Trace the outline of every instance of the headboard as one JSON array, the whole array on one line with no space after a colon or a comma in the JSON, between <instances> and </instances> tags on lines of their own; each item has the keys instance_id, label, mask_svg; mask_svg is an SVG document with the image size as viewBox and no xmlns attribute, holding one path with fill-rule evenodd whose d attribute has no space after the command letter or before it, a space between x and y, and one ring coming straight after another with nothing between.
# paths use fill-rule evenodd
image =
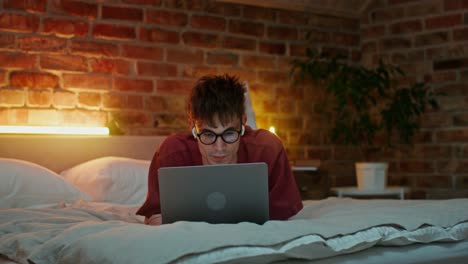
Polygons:
<instances>
[{"instance_id":1,"label":"headboard","mask_svg":"<svg viewBox=\"0 0 468 264\"><path fill-rule=\"evenodd\" d=\"M88 160L100 157L111 156L130 157L130 158L151 160L160 143L166 137L162 136L66 136L44 135L2 135L0 138L0 157L5 158L12 158L24 160L36 163L57 172L61 171Z\"/></svg>"}]
</instances>

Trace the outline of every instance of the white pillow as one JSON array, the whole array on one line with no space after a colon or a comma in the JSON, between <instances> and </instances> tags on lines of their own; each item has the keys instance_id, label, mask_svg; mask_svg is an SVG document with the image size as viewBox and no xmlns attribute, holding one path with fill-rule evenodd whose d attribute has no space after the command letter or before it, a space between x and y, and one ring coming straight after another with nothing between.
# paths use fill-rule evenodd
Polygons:
<instances>
[{"instance_id":1,"label":"white pillow","mask_svg":"<svg viewBox=\"0 0 468 264\"><path fill-rule=\"evenodd\" d=\"M90 195L95 202L107 202L123 204L141 204L146 200L148 171L150 164L150 160L142 160L120 157L102 157L85 162L62 172L61 174L64 178L82 191Z\"/></svg>"},{"instance_id":2,"label":"white pillow","mask_svg":"<svg viewBox=\"0 0 468 264\"><path fill-rule=\"evenodd\" d=\"M89 199L91 198L63 179L59 175L48 169L37 164L21 160L14 159L0 158L0 208L20 208L36 206L42 204L46 204L62 202L73 202L79 199Z\"/></svg>"}]
</instances>

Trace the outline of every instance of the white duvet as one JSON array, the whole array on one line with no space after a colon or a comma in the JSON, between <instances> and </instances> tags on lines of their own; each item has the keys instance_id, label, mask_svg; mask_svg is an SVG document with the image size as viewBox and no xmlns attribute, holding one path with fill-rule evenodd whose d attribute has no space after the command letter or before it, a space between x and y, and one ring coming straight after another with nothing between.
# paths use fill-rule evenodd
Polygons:
<instances>
[{"instance_id":1,"label":"white duvet","mask_svg":"<svg viewBox=\"0 0 468 264\"><path fill-rule=\"evenodd\" d=\"M43 208L27 209L0 209L0 255L21 263L175 263L204 263L227 262L264 263L291 258L313 260L363 250L376 245L395 245L402 246L415 243L428 243L438 241L452 242L468 238L468 199L403 201L397 200L361 200L330 198L322 201L308 201L303 210L289 221L269 221L262 226L250 223L228 224L216 224L181 222L159 226L144 226L140 217L134 215L137 207L102 204L80 201L70 205L60 204Z\"/></svg>"}]
</instances>

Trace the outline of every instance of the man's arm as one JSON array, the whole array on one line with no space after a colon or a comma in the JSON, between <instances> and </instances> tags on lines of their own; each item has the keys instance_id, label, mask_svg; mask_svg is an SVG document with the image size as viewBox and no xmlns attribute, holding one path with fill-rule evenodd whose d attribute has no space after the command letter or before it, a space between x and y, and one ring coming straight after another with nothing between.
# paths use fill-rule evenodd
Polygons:
<instances>
[{"instance_id":1,"label":"man's arm","mask_svg":"<svg viewBox=\"0 0 468 264\"><path fill-rule=\"evenodd\" d=\"M293 174L287 156L286 152L280 141L279 149L271 167L271 174L269 178L270 183L269 186L270 210L270 218L273 220L285 220L297 214L303 207L302 200Z\"/></svg>"}]
</instances>

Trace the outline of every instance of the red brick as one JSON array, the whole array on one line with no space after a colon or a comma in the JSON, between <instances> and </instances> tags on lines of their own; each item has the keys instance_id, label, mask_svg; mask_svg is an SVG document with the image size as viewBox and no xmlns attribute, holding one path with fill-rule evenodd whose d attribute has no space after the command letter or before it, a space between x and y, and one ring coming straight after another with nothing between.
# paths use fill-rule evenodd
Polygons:
<instances>
[{"instance_id":1,"label":"red brick","mask_svg":"<svg viewBox=\"0 0 468 264\"><path fill-rule=\"evenodd\" d=\"M63 110L58 112L59 118L62 125L68 125L72 126L76 125L85 126L104 126L107 122L107 113L103 111L94 111L84 110L78 109L80 110L74 109L76 110Z\"/></svg>"},{"instance_id":2,"label":"red brick","mask_svg":"<svg viewBox=\"0 0 468 264\"><path fill-rule=\"evenodd\" d=\"M296 28L288 27L271 26L267 28L267 37L271 39L284 41L285 40L297 40L298 38L298 32Z\"/></svg>"},{"instance_id":3,"label":"red brick","mask_svg":"<svg viewBox=\"0 0 468 264\"><path fill-rule=\"evenodd\" d=\"M220 39L219 35L213 34L194 32L185 32L182 37L185 44L189 46L197 47L212 48L216 48L220 46Z\"/></svg>"},{"instance_id":4,"label":"red brick","mask_svg":"<svg viewBox=\"0 0 468 264\"><path fill-rule=\"evenodd\" d=\"M257 46L256 40L252 39L244 38L233 37L225 36L223 40L222 47L226 49L244 50L248 50L252 51L256 50L256 46Z\"/></svg>"},{"instance_id":5,"label":"red brick","mask_svg":"<svg viewBox=\"0 0 468 264\"><path fill-rule=\"evenodd\" d=\"M125 96L121 94L120 94L107 93L102 95L102 105L104 109L120 109L125 108L126 103L125 102Z\"/></svg>"},{"instance_id":6,"label":"red brick","mask_svg":"<svg viewBox=\"0 0 468 264\"><path fill-rule=\"evenodd\" d=\"M464 127L468 125L468 114L464 113L465 114L457 114L453 116L453 125L459 127Z\"/></svg>"},{"instance_id":7,"label":"red brick","mask_svg":"<svg viewBox=\"0 0 468 264\"><path fill-rule=\"evenodd\" d=\"M29 90L27 93L27 106L32 107L49 107L52 103L52 92L48 90L44 90L43 89L39 90Z\"/></svg>"},{"instance_id":8,"label":"red brick","mask_svg":"<svg viewBox=\"0 0 468 264\"><path fill-rule=\"evenodd\" d=\"M218 52L208 52L206 61L208 65L227 65L234 66L238 65L239 58L238 55L230 53Z\"/></svg>"},{"instance_id":9,"label":"red brick","mask_svg":"<svg viewBox=\"0 0 468 264\"><path fill-rule=\"evenodd\" d=\"M140 5L148 5L154 7L160 6L162 1L163 0L123 0L124 3Z\"/></svg>"},{"instance_id":10,"label":"red brick","mask_svg":"<svg viewBox=\"0 0 468 264\"><path fill-rule=\"evenodd\" d=\"M143 109L144 107L143 100L143 96L135 95L128 95L126 99L126 108L135 109Z\"/></svg>"},{"instance_id":11,"label":"red brick","mask_svg":"<svg viewBox=\"0 0 468 264\"><path fill-rule=\"evenodd\" d=\"M466 83L462 81L463 82L455 83L450 83L446 85L441 86L437 88L437 91L439 91L447 95L448 96L467 96L468 94L468 83Z\"/></svg>"},{"instance_id":12,"label":"red brick","mask_svg":"<svg viewBox=\"0 0 468 264\"><path fill-rule=\"evenodd\" d=\"M454 10L467 9L468 7L468 1L466 0L444 0L444 9L450 11L450 10Z\"/></svg>"},{"instance_id":13,"label":"red brick","mask_svg":"<svg viewBox=\"0 0 468 264\"><path fill-rule=\"evenodd\" d=\"M88 90L111 90L111 81L110 77L106 76L99 75L85 74L63 74L63 80L64 88L68 89L68 88Z\"/></svg>"},{"instance_id":14,"label":"red brick","mask_svg":"<svg viewBox=\"0 0 468 264\"><path fill-rule=\"evenodd\" d=\"M210 75L214 75L218 74L217 67L212 67L196 65L183 65L182 72L182 76L184 77L195 78L197 79L203 76Z\"/></svg>"},{"instance_id":15,"label":"red brick","mask_svg":"<svg viewBox=\"0 0 468 264\"><path fill-rule=\"evenodd\" d=\"M117 6L102 6L102 11L101 9L103 19L129 20L130 21L142 21L143 19L143 13L142 9L138 8L123 7Z\"/></svg>"},{"instance_id":16,"label":"red brick","mask_svg":"<svg viewBox=\"0 0 468 264\"><path fill-rule=\"evenodd\" d=\"M39 18L36 16L30 15L10 14L1 12L0 15L0 29L2 30L16 32L36 32L39 26Z\"/></svg>"},{"instance_id":17,"label":"red brick","mask_svg":"<svg viewBox=\"0 0 468 264\"><path fill-rule=\"evenodd\" d=\"M464 142L468 141L468 130L464 129L458 129L456 130L437 131L436 134L436 138L437 142L443 143L452 142Z\"/></svg>"},{"instance_id":18,"label":"red brick","mask_svg":"<svg viewBox=\"0 0 468 264\"><path fill-rule=\"evenodd\" d=\"M167 49L167 61L171 63L175 63L194 64L202 64L204 60L204 55L202 51L196 50L194 51L186 49L178 49L170 48L172 49Z\"/></svg>"},{"instance_id":19,"label":"red brick","mask_svg":"<svg viewBox=\"0 0 468 264\"><path fill-rule=\"evenodd\" d=\"M42 69L62 70L65 71L75 71L88 72L88 64L86 58L80 56L62 55L50 55L46 56L40 56L40 65Z\"/></svg>"},{"instance_id":20,"label":"red brick","mask_svg":"<svg viewBox=\"0 0 468 264\"><path fill-rule=\"evenodd\" d=\"M15 36L12 34L1 34L0 32L0 48L3 49L14 49L15 47Z\"/></svg>"},{"instance_id":21,"label":"red brick","mask_svg":"<svg viewBox=\"0 0 468 264\"><path fill-rule=\"evenodd\" d=\"M203 0L165 0L164 4L165 4L166 7L171 8L184 10L195 11L201 11L206 9L208 5L207 1Z\"/></svg>"},{"instance_id":22,"label":"red brick","mask_svg":"<svg viewBox=\"0 0 468 264\"><path fill-rule=\"evenodd\" d=\"M170 104L168 104L167 100L164 99L167 97L163 96L148 96L150 97L146 97L145 103L147 107L146 108L151 111L154 112L167 112L169 111L168 108Z\"/></svg>"},{"instance_id":23,"label":"red brick","mask_svg":"<svg viewBox=\"0 0 468 264\"><path fill-rule=\"evenodd\" d=\"M177 74L177 66L172 64L157 63L143 62L138 62L137 65L137 71L138 75L146 76L159 77L175 77Z\"/></svg>"},{"instance_id":24,"label":"red brick","mask_svg":"<svg viewBox=\"0 0 468 264\"><path fill-rule=\"evenodd\" d=\"M346 33L337 33L335 32L330 34L330 43L343 46L354 46L354 47L358 46L360 42L360 38L359 35Z\"/></svg>"},{"instance_id":25,"label":"red brick","mask_svg":"<svg viewBox=\"0 0 468 264\"><path fill-rule=\"evenodd\" d=\"M414 185L411 187L430 188L450 188L451 190L452 184L452 176L446 175L421 175L423 176L414 177Z\"/></svg>"},{"instance_id":26,"label":"red brick","mask_svg":"<svg viewBox=\"0 0 468 264\"><path fill-rule=\"evenodd\" d=\"M433 64L433 68L435 71L440 70L444 70L457 69L461 68L468 67L468 59L462 58L458 59L453 59L438 61L434 61Z\"/></svg>"},{"instance_id":27,"label":"red brick","mask_svg":"<svg viewBox=\"0 0 468 264\"><path fill-rule=\"evenodd\" d=\"M427 173L434 172L434 166L431 162L419 161L403 161L401 162L400 163L400 171L406 173Z\"/></svg>"},{"instance_id":28,"label":"red brick","mask_svg":"<svg viewBox=\"0 0 468 264\"><path fill-rule=\"evenodd\" d=\"M179 112L184 109L185 109L186 105L186 98L183 96L175 95L177 96L171 95L167 96L152 96L148 98L146 98L146 104L148 109L154 112Z\"/></svg>"},{"instance_id":29,"label":"red brick","mask_svg":"<svg viewBox=\"0 0 468 264\"><path fill-rule=\"evenodd\" d=\"M0 88L0 106L9 106L7 107L16 106L24 106L25 102L25 90L23 89L14 89Z\"/></svg>"},{"instance_id":30,"label":"red brick","mask_svg":"<svg viewBox=\"0 0 468 264\"><path fill-rule=\"evenodd\" d=\"M0 70L0 85L2 85L6 83L7 79L6 75L6 71L2 70Z\"/></svg>"},{"instance_id":31,"label":"red brick","mask_svg":"<svg viewBox=\"0 0 468 264\"><path fill-rule=\"evenodd\" d=\"M2 64L2 67L9 68L31 69L35 67L37 60L37 56L35 55L26 54L22 53L18 53L0 52L0 60Z\"/></svg>"},{"instance_id":32,"label":"red brick","mask_svg":"<svg viewBox=\"0 0 468 264\"><path fill-rule=\"evenodd\" d=\"M468 40L468 28L464 28L460 29L454 29L453 32L453 39L456 41L464 41Z\"/></svg>"},{"instance_id":33,"label":"red brick","mask_svg":"<svg viewBox=\"0 0 468 264\"><path fill-rule=\"evenodd\" d=\"M101 105L101 94L97 93L84 92L80 92L78 95L78 105L83 108L94 109L92 108L96 109L100 107Z\"/></svg>"},{"instance_id":34,"label":"red brick","mask_svg":"<svg viewBox=\"0 0 468 264\"><path fill-rule=\"evenodd\" d=\"M247 68L252 69L272 69L275 64L275 59L271 57L262 56L250 55L244 55L242 58L242 65Z\"/></svg>"},{"instance_id":35,"label":"red brick","mask_svg":"<svg viewBox=\"0 0 468 264\"><path fill-rule=\"evenodd\" d=\"M114 59L98 58L94 58L89 61L91 69L93 72L97 72L113 74L121 74L128 75L130 72L130 63L124 60Z\"/></svg>"},{"instance_id":36,"label":"red brick","mask_svg":"<svg viewBox=\"0 0 468 264\"><path fill-rule=\"evenodd\" d=\"M243 17L257 21L264 21L275 22L276 20L276 11L273 9L254 6L243 6Z\"/></svg>"},{"instance_id":37,"label":"red brick","mask_svg":"<svg viewBox=\"0 0 468 264\"><path fill-rule=\"evenodd\" d=\"M333 16L325 15L310 15L309 18L309 22L308 22L311 26L323 29L330 29L334 30L339 29L346 29L350 28L354 31L359 29L359 24L357 19L353 19L343 18Z\"/></svg>"},{"instance_id":38,"label":"red brick","mask_svg":"<svg viewBox=\"0 0 468 264\"><path fill-rule=\"evenodd\" d=\"M389 0L389 5L398 5L403 3L407 3L419 1L417 0Z\"/></svg>"},{"instance_id":39,"label":"red brick","mask_svg":"<svg viewBox=\"0 0 468 264\"><path fill-rule=\"evenodd\" d=\"M377 26L366 27L361 30L362 37L366 39L371 38L376 38L384 36L386 31L386 27L383 25L375 25Z\"/></svg>"},{"instance_id":40,"label":"red brick","mask_svg":"<svg viewBox=\"0 0 468 264\"><path fill-rule=\"evenodd\" d=\"M84 41L72 41L71 44L70 48L72 53L75 54L80 54L94 56L99 56L97 57L106 56L110 57L117 56L119 53L119 49L117 45L109 43L90 42Z\"/></svg>"},{"instance_id":41,"label":"red brick","mask_svg":"<svg viewBox=\"0 0 468 264\"><path fill-rule=\"evenodd\" d=\"M156 114L153 116L154 120L154 122L153 126L164 131L175 131L182 132L187 130L187 122L186 115L182 113L184 112L181 112L177 113L170 113Z\"/></svg>"},{"instance_id":42,"label":"red brick","mask_svg":"<svg viewBox=\"0 0 468 264\"><path fill-rule=\"evenodd\" d=\"M16 87L42 88L56 88L59 84L59 80L57 76L53 74L49 73L27 72L10 72L10 85Z\"/></svg>"},{"instance_id":43,"label":"red brick","mask_svg":"<svg viewBox=\"0 0 468 264\"><path fill-rule=\"evenodd\" d=\"M89 27L88 23L84 22L73 21L65 19L55 18L45 18L43 24L44 22L44 28L42 32L55 34L59 36L68 37L75 37L73 36L83 37L88 34Z\"/></svg>"},{"instance_id":44,"label":"red brick","mask_svg":"<svg viewBox=\"0 0 468 264\"><path fill-rule=\"evenodd\" d=\"M264 83L277 84L281 83L285 83L288 81L289 77L288 73L287 72L269 71L260 71L262 72L258 72L258 80Z\"/></svg>"},{"instance_id":45,"label":"red brick","mask_svg":"<svg viewBox=\"0 0 468 264\"><path fill-rule=\"evenodd\" d=\"M58 90L53 93L53 106L56 108L74 108L77 100L77 96L76 93L64 90Z\"/></svg>"},{"instance_id":46,"label":"red brick","mask_svg":"<svg viewBox=\"0 0 468 264\"><path fill-rule=\"evenodd\" d=\"M3 7L7 9L20 9L25 10L31 12L35 12L44 13L46 9L47 1L48 0L33 0L35 1L27 0L4 0Z\"/></svg>"},{"instance_id":47,"label":"red brick","mask_svg":"<svg viewBox=\"0 0 468 264\"><path fill-rule=\"evenodd\" d=\"M53 1L54 6L57 10L58 11L64 12L71 15L81 17L92 19L96 19L98 12L98 5L94 3L88 3L80 1L70 0L57 0Z\"/></svg>"},{"instance_id":48,"label":"red brick","mask_svg":"<svg viewBox=\"0 0 468 264\"><path fill-rule=\"evenodd\" d=\"M152 125L153 121L153 120L150 113L135 111L125 112L127 111L114 111L110 113L111 117L110 118L117 122L121 128L134 127L147 127Z\"/></svg>"},{"instance_id":49,"label":"red brick","mask_svg":"<svg viewBox=\"0 0 468 264\"><path fill-rule=\"evenodd\" d=\"M134 27L130 26L119 25L111 24L96 24L93 28L93 37L100 38L109 39L126 40L135 39L136 37L136 33Z\"/></svg>"},{"instance_id":50,"label":"red brick","mask_svg":"<svg viewBox=\"0 0 468 264\"><path fill-rule=\"evenodd\" d=\"M162 10L148 10L146 14L146 22L147 22L160 25L175 26L182 27L186 26L188 23L188 18L187 14L179 12L166 11Z\"/></svg>"},{"instance_id":51,"label":"red brick","mask_svg":"<svg viewBox=\"0 0 468 264\"><path fill-rule=\"evenodd\" d=\"M404 13L406 17L427 17L431 16L440 15L442 12L442 6L440 2L441 1L418 1L418 2L412 5L405 6L405 10Z\"/></svg>"},{"instance_id":52,"label":"red brick","mask_svg":"<svg viewBox=\"0 0 468 264\"><path fill-rule=\"evenodd\" d=\"M230 33L246 35L251 36L262 37L264 36L265 28L263 24L263 23L252 22L236 20L230 20L228 30Z\"/></svg>"},{"instance_id":53,"label":"red brick","mask_svg":"<svg viewBox=\"0 0 468 264\"><path fill-rule=\"evenodd\" d=\"M141 28L140 30L139 39L143 41L145 41L157 43L161 43L178 44L180 41L179 33L175 31L173 31L158 29L154 28L154 29Z\"/></svg>"},{"instance_id":54,"label":"red brick","mask_svg":"<svg viewBox=\"0 0 468 264\"><path fill-rule=\"evenodd\" d=\"M451 81L455 81L457 76L455 71L445 71L441 72L435 72L430 74L426 74L424 77L425 81L431 83L441 83Z\"/></svg>"},{"instance_id":55,"label":"red brick","mask_svg":"<svg viewBox=\"0 0 468 264\"><path fill-rule=\"evenodd\" d=\"M211 4L209 3L205 10L207 13L211 13L220 15L226 17L239 17L241 14L242 6L235 3L229 4L231 3L217 3Z\"/></svg>"},{"instance_id":56,"label":"red brick","mask_svg":"<svg viewBox=\"0 0 468 264\"><path fill-rule=\"evenodd\" d=\"M30 51L37 51L58 52L65 52L67 44L66 41L67 40L50 37L40 37L33 36L29 37L22 37L18 39L19 48L23 50Z\"/></svg>"},{"instance_id":57,"label":"red brick","mask_svg":"<svg viewBox=\"0 0 468 264\"><path fill-rule=\"evenodd\" d=\"M148 93L153 91L153 82L150 80L143 80L124 78L114 78L114 89L118 91L131 92L141 92Z\"/></svg>"},{"instance_id":58,"label":"red brick","mask_svg":"<svg viewBox=\"0 0 468 264\"><path fill-rule=\"evenodd\" d=\"M291 43L289 47L289 52L291 56L305 56L306 54L306 50L308 47L308 45L304 44L295 44Z\"/></svg>"},{"instance_id":59,"label":"red brick","mask_svg":"<svg viewBox=\"0 0 468 264\"><path fill-rule=\"evenodd\" d=\"M175 94L188 95L193 87L194 83L190 81L176 80L157 80L156 90L158 94L164 93Z\"/></svg>"},{"instance_id":60,"label":"red brick","mask_svg":"<svg viewBox=\"0 0 468 264\"><path fill-rule=\"evenodd\" d=\"M193 15L191 18L190 22L190 26L195 29L204 29L212 31L224 31L226 27L226 21L224 18L211 16L201 15Z\"/></svg>"},{"instance_id":61,"label":"red brick","mask_svg":"<svg viewBox=\"0 0 468 264\"><path fill-rule=\"evenodd\" d=\"M26 116L28 125L56 125L60 124L58 116L58 112L54 109L31 109L31 108L27 110Z\"/></svg>"},{"instance_id":62,"label":"red brick","mask_svg":"<svg viewBox=\"0 0 468 264\"><path fill-rule=\"evenodd\" d=\"M246 81L251 84L256 82L256 76L257 76L255 72L249 69L244 69L237 67L225 67L227 68L223 68L219 69L219 74L227 74L231 75L236 76L242 81Z\"/></svg>"},{"instance_id":63,"label":"red brick","mask_svg":"<svg viewBox=\"0 0 468 264\"><path fill-rule=\"evenodd\" d=\"M390 30L392 34L401 34L414 33L422 31L422 22L419 20L409 20L411 21L398 22L391 25Z\"/></svg>"},{"instance_id":64,"label":"red brick","mask_svg":"<svg viewBox=\"0 0 468 264\"><path fill-rule=\"evenodd\" d=\"M286 54L286 48L284 43L275 43L265 42L261 42L259 48L260 52L263 53L271 54L284 55Z\"/></svg>"},{"instance_id":65,"label":"red brick","mask_svg":"<svg viewBox=\"0 0 468 264\"><path fill-rule=\"evenodd\" d=\"M122 45L122 56L125 57L129 58L142 59L155 60L159 61L163 59L163 55L164 51L162 48L151 46L146 46L126 45Z\"/></svg>"},{"instance_id":66,"label":"red brick","mask_svg":"<svg viewBox=\"0 0 468 264\"><path fill-rule=\"evenodd\" d=\"M307 29L309 30L302 30L301 29L299 38L302 40L305 40L311 43L329 43L330 41L331 32L326 32L319 30L311 30Z\"/></svg>"},{"instance_id":67,"label":"red brick","mask_svg":"<svg viewBox=\"0 0 468 264\"><path fill-rule=\"evenodd\" d=\"M425 21L425 25L426 29L432 29L449 28L462 24L463 18L461 14L455 14L451 15L442 16L427 18Z\"/></svg>"},{"instance_id":68,"label":"red brick","mask_svg":"<svg viewBox=\"0 0 468 264\"><path fill-rule=\"evenodd\" d=\"M304 12L299 12L288 10L278 10L277 13L278 21L283 24L298 25L307 25L308 21L308 14Z\"/></svg>"},{"instance_id":69,"label":"red brick","mask_svg":"<svg viewBox=\"0 0 468 264\"><path fill-rule=\"evenodd\" d=\"M381 50L388 50L403 49L410 48L411 46L411 40L407 38L399 37L392 37L394 38L389 38L381 40L380 42Z\"/></svg>"}]
</instances>

